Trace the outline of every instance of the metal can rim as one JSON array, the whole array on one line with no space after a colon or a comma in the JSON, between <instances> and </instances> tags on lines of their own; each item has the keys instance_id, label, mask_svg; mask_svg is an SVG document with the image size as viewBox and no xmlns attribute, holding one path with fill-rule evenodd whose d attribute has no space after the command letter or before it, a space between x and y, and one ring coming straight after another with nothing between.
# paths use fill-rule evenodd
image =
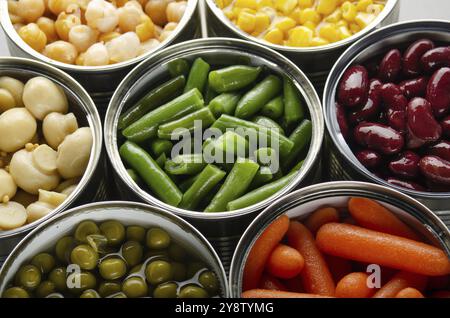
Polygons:
<instances>
[{"instance_id":1,"label":"metal can rim","mask_svg":"<svg viewBox=\"0 0 450 318\"><path fill-rule=\"evenodd\" d=\"M126 86L128 82L133 82L135 75L142 69L146 68L148 64L153 65L157 60L160 64L163 58L167 58L201 46L211 48L212 46L221 47L232 49L231 45L235 45L234 49L244 47L251 47L256 51L260 50L266 54L271 55L279 61L281 61L295 72L295 76L296 82L301 81L307 87L300 87L300 84L296 83L296 85L302 93L307 102L313 125L313 138L311 142L311 146L302 169L292 182L275 196L280 197L293 190L298 183L306 176L320 152L324 133L324 126L322 110L316 108L320 106L320 100L310 81L302 71L293 63L279 53L275 51L256 43L249 43L244 40L229 38L207 38L187 41L172 46L158 52L153 56L145 60L135 67L122 81L112 96L107 112L104 127L104 132L105 144L109 159L117 173L119 170L123 173L118 173L122 180L127 186L143 200L150 204L155 204L161 206L178 215L195 219L207 219L211 220L237 218L260 210L270 202L273 198L271 197L255 205L235 211L208 213L190 211L171 206L157 199L153 196L142 190L137 186L127 174L119 155L118 148L116 143L117 137L117 121L121 111L120 104L120 91L127 90Z\"/></svg>"},{"instance_id":2,"label":"metal can rim","mask_svg":"<svg viewBox=\"0 0 450 318\"><path fill-rule=\"evenodd\" d=\"M69 206L75 202L80 196L82 191L90 181L95 172L99 167L103 143L102 126L99 114L94 102L84 88L68 74L61 70L42 62L25 58L13 57L0 57L0 67L4 64L9 64L14 63L23 67L27 67L31 70L37 73L44 73L44 75L52 75L53 81L66 81L64 85L83 102L83 105L79 105L83 110L92 133L93 133L93 143L90 157L88 165L75 191L59 206L50 213L36 221L13 230L4 231L0 231L0 240L20 236L38 226L42 223L65 210Z\"/></svg>"},{"instance_id":3,"label":"metal can rim","mask_svg":"<svg viewBox=\"0 0 450 318\"><path fill-rule=\"evenodd\" d=\"M372 33L357 41L344 52L336 62L330 72L325 85L322 103L325 123L328 133L337 149L346 161L359 173L363 175L373 182L405 193L412 196L423 199L427 199L450 198L450 192L423 192L411 190L393 185L376 176L361 165L350 158L348 153L344 151L341 143L332 130L335 126L330 114L331 104L334 105L336 89L339 81L334 81L334 77L341 78L342 74L355 59L361 54L361 50L367 49L369 46L386 37L386 32L390 35L395 35L403 32L406 30L414 30L423 31L425 24L428 30L432 29L450 33L450 21L437 19L421 19L416 20L401 22L386 26Z\"/></svg>"}]
</instances>

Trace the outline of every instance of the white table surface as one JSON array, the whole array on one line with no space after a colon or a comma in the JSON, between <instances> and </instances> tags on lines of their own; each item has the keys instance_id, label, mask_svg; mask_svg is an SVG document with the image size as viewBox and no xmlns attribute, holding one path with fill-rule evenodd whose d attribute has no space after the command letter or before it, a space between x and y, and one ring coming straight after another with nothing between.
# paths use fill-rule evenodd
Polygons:
<instances>
[{"instance_id":1,"label":"white table surface","mask_svg":"<svg viewBox=\"0 0 450 318\"><path fill-rule=\"evenodd\" d=\"M424 19L428 18L445 19L450 20L450 0L400 0L401 3L400 18L401 21L414 19ZM5 38L2 30L0 28L0 56L10 55L9 54L7 47ZM0 0L1 1L7 1L5 0Z\"/></svg>"}]
</instances>

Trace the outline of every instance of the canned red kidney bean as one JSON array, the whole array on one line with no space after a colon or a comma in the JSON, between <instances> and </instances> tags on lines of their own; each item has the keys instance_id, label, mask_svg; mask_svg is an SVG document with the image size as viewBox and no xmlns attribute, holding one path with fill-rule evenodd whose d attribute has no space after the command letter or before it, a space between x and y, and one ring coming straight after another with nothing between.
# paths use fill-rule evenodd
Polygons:
<instances>
[{"instance_id":1,"label":"canned red kidney bean","mask_svg":"<svg viewBox=\"0 0 450 318\"><path fill-rule=\"evenodd\" d=\"M401 48L393 47L380 57L371 57L366 63L350 66L344 73L338 86L336 107L339 126L359 162L377 176L382 178L393 185L416 191L450 192L450 46L438 44L428 39L420 39L410 45L402 52Z\"/></svg>"}]
</instances>

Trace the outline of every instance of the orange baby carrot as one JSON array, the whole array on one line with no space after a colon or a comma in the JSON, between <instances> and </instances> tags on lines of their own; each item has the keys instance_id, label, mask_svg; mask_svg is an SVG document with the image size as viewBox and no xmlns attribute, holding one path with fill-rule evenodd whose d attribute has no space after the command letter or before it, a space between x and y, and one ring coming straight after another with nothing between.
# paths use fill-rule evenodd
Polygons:
<instances>
[{"instance_id":1,"label":"orange baby carrot","mask_svg":"<svg viewBox=\"0 0 450 318\"><path fill-rule=\"evenodd\" d=\"M328 254L357 261L386 266L392 268L430 276L436 276L450 274L450 262L447 255L439 248L420 242L415 241L401 237L366 229L361 227L346 224L330 223L321 227L316 236L316 242L321 251Z\"/></svg>"},{"instance_id":2,"label":"orange baby carrot","mask_svg":"<svg viewBox=\"0 0 450 318\"><path fill-rule=\"evenodd\" d=\"M385 284L382 288L377 291L373 297L376 298L393 298L402 290L409 287L414 288L418 290L424 290L427 282L427 277L407 272L399 272L391 278L391 280Z\"/></svg>"},{"instance_id":3,"label":"orange baby carrot","mask_svg":"<svg viewBox=\"0 0 450 318\"><path fill-rule=\"evenodd\" d=\"M287 291L288 289L284 284L280 282L280 280L273 276L268 274L263 274L260 284L259 283L259 288L268 290L272 290Z\"/></svg>"},{"instance_id":4,"label":"orange baby carrot","mask_svg":"<svg viewBox=\"0 0 450 318\"><path fill-rule=\"evenodd\" d=\"M365 228L385 233L399 236L419 241L421 240L416 233L412 231L409 227L390 211L375 201L370 199L364 198L356 197L350 199L348 203L349 212L355 220L357 224Z\"/></svg>"},{"instance_id":5,"label":"orange baby carrot","mask_svg":"<svg viewBox=\"0 0 450 318\"><path fill-rule=\"evenodd\" d=\"M369 276L365 273L359 272L355 272L347 275L341 279L338 283L336 287L336 291L335 296L341 298L370 298L374 294L375 290L369 287L368 282L368 278Z\"/></svg>"},{"instance_id":6,"label":"orange baby carrot","mask_svg":"<svg viewBox=\"0 0 450 318\"><path fill-rule=\"evenodd\" d=\"M251 289L253 290L249 290L242 293L242 298L328 298L330 297L315 294L301 293L288 292L282 291L278 291L259 289Z\"/></svg>"},{"instance_id":7,"label":"orange baby carrot","mask_svg":"<svg viewBox=\"0 0 450 318\"><path fill-rule=\"evenodd\" d=\"M267 261L266 266L267 271L274 276L283 279L288 279L292 278L296 276L300 273L304 266L304 259L302 255L295 249L287 245L279 244L272 252Z\"/></svg>"},{"instance_id":8,"label":"orange baby carrot","mask_svg":"<svg viewBox=\"0 0 450 318\"><path fill-rule=\"evenodd\" d=\"M398 294L394 297L397 298L425 298L424 296L421 292L414 288L410 287L409 287L407 288L406 288L397 293Z\"/></svg>"},{"instance_id":9,"label":"orange baby carrot","mask_svg":"<svg viewBox=\"0 0 450 318\"><path fill-rule=\"evenodd\" d=\"M314 212L309 216L305 222L305 226L314 234L316 233L321 226L327 223L336 222L340 221L339 220L339 213L336 208L330 207L326 207L319 209Z\"/></svg>"},{"instance_id":10,"label":"orange baby carrot","mask_svg":"<svg viewBox=\"0 0 450 318\"><path fill-rule=\"evenodd\" d=\"M268 226L255 243L247 259L244 270L243 283L243 291L247 290L257 288L262 274L267 260L270 254L283 238L289 227L289 219L286 215L282 215Z\"/></svg>"},{"instance_id":11,"label":"orange baby carrot","mask_svg":"<svg viewBox=\"0 0 450 318\"><path fill-rule=\"evenodd\" d=\"M303 257L305 262L304 267L300 274L305 292L316 294L327 296L334 296L335 290L335 285L327 264L323 256L317 247L312 233L302 224L295 221L291 221L287 235L289 245L298 250Z\"/></svg>"},{"instance_id":12,"label":"orange baby carrot","mask_svg":"<svg viewBox=\"0 0 450 318\"><path fill-rule=\"evenodd\" d=\"M331 272L335 282L339 282L343 277L352 272L352 264L349 260L329 255L324 255L330 271Z\"/></svg>"}]
</instances>

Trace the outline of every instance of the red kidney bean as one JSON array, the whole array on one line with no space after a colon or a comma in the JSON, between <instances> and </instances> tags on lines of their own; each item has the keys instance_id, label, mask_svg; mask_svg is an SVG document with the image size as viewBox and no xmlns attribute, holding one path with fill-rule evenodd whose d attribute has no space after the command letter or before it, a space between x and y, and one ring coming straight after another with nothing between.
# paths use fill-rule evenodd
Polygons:
<instances>
[{"instance_id":1,"label":"red kidney bean","mask_svg":"<svg viewBox=\"0 0 450 318\"><path fill-rule=\"evenodd\" d=\"M393 185L411 190L418 191L426 191L426 189L422 186L421 185L411 181L407 181L398 179L393 177L390 177L386 179L387 182Z\"/></svg>"},{"instance_id":2,"label":"red kidney bean","mask_svg":"<svg viewBox=\"0 0 450 318\"><path fill-rule=\"evenodd\" d=\"M444 136L445 135L448 137L450 137L450 116L446 116L440 123L440 124L442 128Z\"/></svg>"},{"instance_id":3,"label":"red kidney bean","mask_svg":"<svg viewBox=\"0 0 450 318\"><path fill-rule=\"evenodd\" d=\"M393 49L388 52L384 57L381 62L379 66L379 70L378 75L381 80L385 82L391 82L396 80L402 68L402 57L401 52L397 49Z\"/></svg>"},{"instance_id":4,"label":"red kidney bean","mask_svg":"<svg viewBox=\"0 0 450 318\"><path fill-rule=\"evenodd\" d=\"M416 78L407 80L400 82L399 87L404 96L409 99L416 97L424 97L426 93L427 89L427 86L429 79L428 77L418 77L420 78Z\"/></svg>"},{"instance_id":5,"label":"red kidney bean","mask_svg":"<svg viewBox=\"0 0 450 318\"><path fill-rule=\"evenodd\" d=\"M368 96L369 87L369 83L368 72L364 67L360 65L355 65L346 70L341 80L338 90L338 99L341 105L348 107L355 107L363 105L366 101Z\"/></svg>"},{"instance_id":6,"label":"red kidney bean","mask_svg":"<svg viewBox=\"0 0 450 318\"><path fill-rule=\"evenodd\" d=\"M431 104L435 116L440 117L444 115L449 112L450 106L450 67L443 67L436 71L432 76L428 84L426 98Z\"/></svg>"},{"instance_id":7,"label":"red kidney bean","mask_svg":"<svg viewBox=\"0 0 450 318\"><path fill-rule=\"evenodd\" d=\"M403 94L400 88L395 84L391 83L387 83L387 84L382 85L380 89L380 93L383 101L388 108L392 108L394 110L403 111L405 110L408 103L407 99Z\"/></svg>"},{"instance_id":8,"label":"red kidney bean","mask_svg":"<svg viewBox=\"0 0 450 318\"><path fill-rule=\"evenodd\" d=\"M421 58L421 64L422 68L425 72L430 73L441 67L446 66L450 67L450 45L445 47L438 47L430 50L425 53Z\"/></svg>"},{"instance_id":9,"label":"red kidney bean","mask_svg":"<svg viewBox=\"0 0 450 318\"><path fill-rule=\"evenodd\" d=\"M424 98L417 97L410 101L407 108L407 117L408 141L408 147L412 149L420 147L426 143L436 141L441 137L442 132L442 128L433 116L430 103Z\"/></svg>"},{"instance_id":10,"label":"red kidney bean","mask_svg":"<svg viewBox=\"0 0 450 318\"><path fill-rule=\"evenodd\" d=\"M381 103L380 90L382 83L377 79L372 79L369 86L369 95L367 101L364 106L360 109L356 111L350 112L348 115L348 119L350 123L355 124L365 121L374 117L379 114L380 104Z\"/></svg>"},{"instance_id":11,"label":"red kidney bean","mask_svg":"<svg viewBox=\"0 0 450 318\"><path fill-rule=\"evenodd\" d=\"M405 76L411 77L419 75L422 71L420 61L423 55L428 51L434 48L435 46L433 42L427 39L421 39L411 44L405 52L403 56L403 72Z\"/></svg>"},{"instance_id":12,"label":"red kidney bean","mask_svg":"<svg viewBox=\"0 0 450 318\"><path fill-rule=\"evenodd\" d=\"M398 131L404 133L406 130L406 111L402 110L396 110L389 108L386 113L389 126Z\"/></svg>"},{"instance_id":13,"label":"red kidney bean","mask_svg":"<svg viewBox=\"0 0 450 318\"><path fill-rule=\"evenodd\" d=\"M398 176L406 178L414 178L418 176L419 171L419 167L418 165L421 158L415 153L411 151L406 151L397 158L389 163L389 168L391 172Z\"/></svg>"},{"instance_id":14,"label":"red kidney bean","mask_svg":"<svg viewBox=\"0 0 450 318\"><path fill-rule=\"evenodd\" d=\"M383 154L387 155L394 154L400 152L404 145L404 139L402 135L398 132L390 127L383 125L375 123L360 123L354 130L354 136L357 143L364 147L368 147L370 149L378 151Z\"/></svg>"},{"instance_id":15,"label":"red kidney bean","mask_svg":"<svg viewBox=\"0 0 450 318\"><path fill-rule=\"evenodd\" d=\"M429 147L427 152L431 155L437 156L445 160L450 161L450 142L448 141L442 140L437 143Z\"/></svg>"},{"instance_id":16,"label":"red kidney bean","mask_svg":"<svg viewBox=\"0 0 450 318\"><path fill-rule=\"evenodd\" d=\"M372 169L377 167L381 164L382 160L382 159L381 155L376 152L372 150L361 150L363 151L359 151L355 154L359 162L365 167L369 169Z\"/></svg>"},{"instance_id":17,"label":"red kidney bean","mask_svg":"<svg viewBox=\"0 0 450 318\"><path fill-rule=\"evenodd\" d=\"M349 128L347 120L345 111L343 107L338 103L336 102L335 104L336 108L336 112L337 120L340 130L344 138L347 139L349 135Z\"/></svg>"},{"instance_id":18,"label":"red kidney bean","mask_svg":"<svg viewBox=\"0 0 450 318\"><path fill-rule=\"evenodd\" d=\"M368 72L371 77L377 76L379 71L380 60L377 58L369 61L364 65Z\"/></svg>"},{"instance_id":19,"label":"red kidney bean","mask_svg":"<svg viewBox=\"0 0 450 318\"><path fill-rule=\"evenodd\" d=\"M419 166L421 171L423 175L433 182L437 183L442 184L450 185L450 162L436 156L424 156L420 161Z\"/></svg>"}]
</instances>

